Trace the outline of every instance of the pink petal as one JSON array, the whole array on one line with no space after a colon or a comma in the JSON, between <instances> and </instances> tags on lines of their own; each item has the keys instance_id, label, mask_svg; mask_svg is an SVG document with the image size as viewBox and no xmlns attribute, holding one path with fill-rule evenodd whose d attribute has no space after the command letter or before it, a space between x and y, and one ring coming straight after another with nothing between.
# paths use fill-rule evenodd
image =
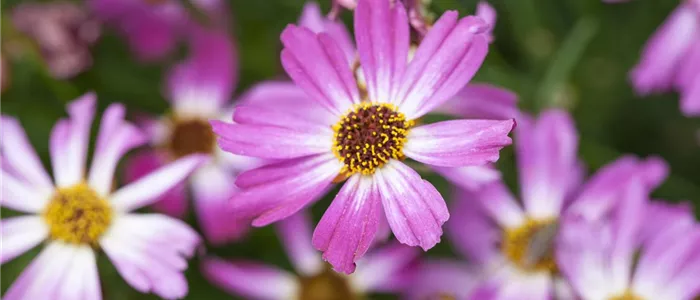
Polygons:
<instances>
[{"instance_id":1,"label":"pink petal","mask_svg":"<svg viewBox=\"0 0 700 300\"><path fill-rule=\"evenodd\" d=\"M253 222L253 226L263 226L285 218L295 213L311 202L318 200L329 187L334 178L339 174L342 164L332 154L324 154L284 161L267 165L260 168L241 173L236 180L236 185L243 190L230 199L233 211L241 217L258 216ZM280 191L284 191L285 196L280 198Z\"/></svg>"},{"instance_id":2,"label":"pink petal","mask_svg":"<svg viewBox=\"0 0 700 300\"><path fill-rule=\"evenodd\" d=\"M15 176L9 173L4 169L0 169L0 175L2 179L2 184L0 184L1 197L0 198L0 206L23 212L38 213L42 211L48 202L53 192L53 189L44 189L33 187L22 181Z\"/></svg>"},{"instance_id":3,"label":"pink petal","mask_svg":"<svg viewBox=\"0 0 700 300\"><path fill-rule=\"evenodd\" d=\"M124 175L126 183L132 183L151 173L167 164L167 158L161 153L151 150L144 150L129 157L125 166ZM186 182L182 182L177 184L160 196L152 206L155 210L177 218L183 218L187 212L188 206L186 186Z\"/></svg>"},{"instance_id":4,"label":"pink petal","mask_svg":"<svg viewBox=\"0 0 700 300\"><path fill-rule=\"evenodd\" d=\"M572 172L578 163L578 134L571 116L567 112L556 110L542 112L537 120L530 120L523 118L516 130L517 137L516 150L520 181L521 192L524 205L529 215L536 219L543 219L555 217L559 215L566 197L572 188L579 188L568 184L574 181L573 176L578 176L577 172Z\"/></svg>"},{"instance_id":5,"label":"pink petal","mask_svg":"<svg viewBox=\"0 0 700 300\"><path fill-rule=\"evenodd\" d=\"M612 221L612 233L614 237L610 254L611 258L610 268L611 276L609 284L617 290L623 290L628 286L632 271L631 267L634 262L634 255L640 245L639 239L641 226L644 221L645 206L648 200L648 195L641 180L633 180L621 193L614 219Z\"/></svg>"},{"instance_id":6,"label":"pink petal","mask_svg":"<svg viewBox=\"0 0 700 300\"><path fill-rule=\"evenodd\" d=\"M499 157L499 150L506 146L511 144L511 139L507 136L514 126L514 120L501 121L489 120L451 120L418 127L410 130L404 150L405 155L416 160L427 164L446 167L453 167L483 165L487 163L497 161Z\"/></svg>"},{"instance_id":7,"label":"pink petal","mask_svg":"<svg viewBox=\"0 0 700 300\"><path fill-rule=\"evenodd\" d=\"M476 16L481 18L489 25L489 29L487 35L489 43L490 41L491 43L494 39L492 32L495 28L497 17L497 13L494 7L489 4L488 2L484 1L479 1L477 5L476 12Z\"/></svg>"},{"instance_id":8,"label":"pink petal","mask_svg":"<svg viewBox=\"0 0 700 300\"><path fill-rule=\"evenodd\" d=\"M422 179L419 174L401 162L392 160L374 175L382 200L383 207L393 233L401 243L411 246L419 246L426 251L438 243L442 234L441 226L450 217L443 198L435 188L428 182Z\"/></svg>"},{"instance_id":9,"label":"pink petal","mask_svg":"<svg viewBox=\"0 0 700 300\"><path fill-rule=\"evenodd\" d=\"M247 106L264 107L271 110L274 109L295 116L303 116L303 119L328 127L329 124L333 124L338 121L338 117L319 105L307 95L305 91L291 81L287 82L283 81L265 81L254 86L245 93L238 101L239 105ZM241 123L251 122L253 124L264 124L269 121L265 119L252 116Z\"/></svg>"},{"instance_id":10,"label":"pink petal","mask_svg":"<svg viewBox=\"0 0 700 300\"><path fill-rule=\"evenodd\" d=\"M345 55L335 41L326 33L315 34L308 29L297 27L293 25L288 25L281 35L281 40L285 46L281 55L282 63L287 73L310 97L335 115L340 116L354 104L360 101L357 87Z\"/></svg>"},{"instance_id":11,"label":"pink petal","mask_svg":"<svg viewBox=\"0 0 700 300\"><path fill-rule=\"evenodd\" d=\"M2 138L0 141L0 149L2 149L2 154L8 164L12 164L12 168L15 172L34 186L40 186L47 189L53 188L53 182L45 170L36 152L30 143L21 125L15 118L2 116L0 120L2 129Z\"/></svg>"},{"instance_id":12,"label":"pink petal","mask_svg":"<svg viewBox=\"0 0 700 300\"><path fill-rule=\"evenodd\" d=\"M87 246L78 247L61 243L50 243L24 271L3 296L3 299L95 299L101 299L100 287L94 271L96 264L93 250Z\"/></svg>"},{"instance_id":13,"label":"pink petal","mask_svg":"<svg viewBox=\"0 0 700 300\"><path fill-rule=\"evenodd\" d=\"M66 161L58 162L54 162L54 176L57 186L61 187L73 185L83 180L85 173L85 164L87 156L88 144L90 137L90 131L95 110L96 101L96 97L94 93L87 93L66 106L69 116L69 120L64 128L60 128L61 125L57 124L58 132L52 134L51 139L59 143L52 143L52 148L57 147L59 149L51 149L61 156L55 158ZM52 154L52 163L54 158Z\"/></svg>"},{"instance_id":14,"label":"pink petal","mask_svg":"<svg viewBox=\"0 0 700 300\"><path fill-rule=\"evenodd\" d=\"M697 39L699 27L696 9L689 3L683 3L678 6L647 42L641 56L641 60L630 73L630 77L633 85L639 94L646 94L658 91L664 91L672 87L674 77L679 67L684 55L691 45L691 43Z\"/></svg>"},{"instance_id":15,"label":"pink petal","mask_svg":"<svg viewBox=\"0 0 700 300\"><path fill-rule=\"evenodd\" d=\"M395 96L400 83L399 79L407 65L409 44L409 28L406 10L400 1L393 2L393 8L389 1L377 0L359 1L354 20L356 41L361 64L367 84L369 101L385 103L395 103Z\"/></svg>"},{"instance_id":16,"label":"pink petal","mask_svg":"<svg viewBox=\"0 0 700 300\"><path fill-rule=\"evenodd\" d=\"M421 263L418 270L418 274L410 290L408 300L439 299L439 295L448 295L458 299L468 299L481 300L485 298L469 298L470 293L480 278L478 273L467 265L459 261L443 259L441 260L428 260Z\"/></svg>"},{"instance_id":17,"label":"pink petal","mask_svg":"<svg viewBox=\"0 0 700 300\"><path fill-rule=\"evenodd\" d=\"M355 58L355 49L353 42L347 29L343 23L329 20L326 16L322 14L320 8L316 2L307 2L304 7L298 23L301 26L308 28L315 33L327 32L331 36L344 52L348 62L348 64L352 64Z\"/></svg>"},{"instance_id":18,"label":"pink petal","mask_svg":"<svg viewBox=\"0 0 700 300\"><path fill-rule=\"evenodd\" d=\"M240 261L233 262L229 262L216 258L205 258L201 265L201 270L205 277L215 285L234 295L239 295L251 299L262 299L277 300L288 299L292 296L297 294L299 289L297 279L291 274L279 269L256 263Z\"/></svg>"},{"instance_id":19,"label":"pink petal","mask_svg":"<svg viewBox=\"0 0 700 300\"><path fill-rule=\"evenodd\" d=\"M457 22L457 13L451 11L444 14L434 25L416 51L414 58L409 64L403 75L396 102L409 119L419 118L452 97L469 82L481 65L488 51L488 43L485 38L480 32L487 26L481 18L470 16L464 18Z\"/></svg>"},{"instance_id":20,"label":"pink petal","mask_svg":"<svg viewBox=\"0 0 700 300\"><path fill-rule=\"evenodd\" d=\"M482 166L471 166L450 168L446 167L438 167L432 166L432 169L439 174L444 177L450 182L461 188L469 190L476 190L489 183L499 180L501 177L501 173L491 165L486 165Z\"/></svg>"},{"instance_id":21,"label":"pink petal","mask_svg":"<svg viewBox=\"0 0 700 300\"><path fill-rule=\"evenodd\" d=\"M131 11L124 17L119 20L117 25L126 37L132 50L139 59L143 61L152 61L161 59L172 51L177 43L178 36L176 28L177 24L183 20L183 13L171 10L163 9L154 9L150 7Z\"/></svg>"},{"instance_id":22,"label":"pink petal","mask_svg":"<svg viewBox=\"0 0 700 300\"><path fill-rule=\"evenodd\" d=\"M524 221L525 215L519 204L502 181L496 181L472 193L470 197L471 198L479 202L487 214L503 228L513 228L521 225Z\"/></svg>"},{"instance_id":23,"label":"pink petal","mask_svg":"<svg viewBox=\"0 0 700 300\"><path fill-rule=\"evenodd\" d=\"M349 274L355 272L355 262L365 254L373 240L378 228L379 221L381 217L379 208L380 202L378 195L371 178L360 175L354 175L345 183L327 210L315 229L312 242L315 248L323 252L323 259L329 262L335 271Z\"/></svg>"},{"instance_id":24,"label":"pink petal","mask_svg":"<svg viewBox=\"0 0 700 300\"><path fill-rule=\"evenodd\" d=\"M283 246L296 272L303 276L313 276L318 274L323 271L324 265L321 259L321 255L312 245L312 226L310 217L307 212L299 212L277 223L276 228Z\"/></svg>"},{"instance_id":25,"label":"pink petal","mask_svg":"<svg viewBox=\"0 0 700 300\"><path fill-rule=\"evenodd\" d=\"M420 251L413 247L409 247L395 242L379 248L375 248L362 259L358 263L358 267L357 271L351 278L353 285L366 292L400 292L407 289L410 285L414 275L413 270L418 261L420 255Z\"/></svg>"},{"instance_id":26,"label":"pink petal","mask_svg":"<svg viewBox=\"0 0 700 300\"><path fill-rule=\"evenodd\" d=\"M201 111L203 115L210 115L215 114L230 101L232 92L237 80L237 67L236 50L232 40L228 33L222 30L201 28L197 26L191 26L188 35L188 42L190 50L190 55L185 61L175 65L168 75L168 96L179 114L190 114Z\"/></svg>"},{"instance_id":27,"label":"pink petal","mask_svg":"<svg viewBox=\"0 0 700 300\"><path fill-rule=\"evenodd\" d=\"M211 164L200 169L194 174L192 182L192 187L194 198L194 204L197 215L198 222L204 236L210 244L217 245L223 244L240 238L246 233L249 226L248 221L234 218L233 214L229 209L229 200L238 190L234 183L235 177L226 170L219 166Z\"/></svg>"},{"instance_id":28,"label":"pink petal","mask_svg":"<svg viewBox=\"0 0 700 300\"><path fill-rule=\"evenodd\" d=\"M161 215L123 215L113 221L111 228L100 240L100 245L125 281L133 287L143 293L152 292L163 298L170 299L183 298L188 292L187 282L182 272L187 266L187 258L191 257L200 241L195 231L183 222Z\"/></svg>"},{"instance_id":29,"label":"pink petal","mask_svg":"<svg viewBox=\"0 0 700 300\"><path fill-rule=\"evenodd\" d=\"M693 81L686 90L682 91L681 94L680 105L681 103L681 111L687 116L700 116L700 74L698 74Z\"/></svg>"},{"instance_id":30,"label":"pink petal","mask_svg":"<svg viewBox=\"0 0 700 300\"><path fill-rule=\"evenodd\" d=\"M110 200L114 208L121 211L130 211L153 203L158 200L161 196L178 184L184 181L191 173L208 160L208 157L204 155L193 154L179 159L145 176L140 179L121 188L111 195Z\"/></svg>"},{"instance_id":31,"label":"pink petal","mask_svg":"<svg viewBox=\"0 0 700 300\"><path fill-rule=\"evenodd\" d=\"M124 107L119 104L112 104L104 113L100 130L98 134L98 141L88 179L90 186L102 195L108 195L112 188L114 172L120 159L126 152L147 142L147 137L133 125L124 121Z\"/></svg>"},{"instance_id":32,"label":"pink petal","mask_svg":"<svg viewBox=\"0 0 700 300\"><path fill-rule=\"evenodd\" d=\"M9 261L31 249L47 238L48 234L48 228L45 221L40 216L32 215L28 216L11 217L0 220L0 235L2 242L0 245L0 265Z\"/></svg>"},{"instance_id":33,"label":"pink petal","mask_svg":"<svg viewBox=\"0 0 700 300\"><path fill-rule=\"evenodd\" d=\"M483 207L482 201L492 201L492 199L483 199L484 193L463 191L460 190L456 193L450 210L453 217L446 223L447 233L455 249L466 257L471 261L481 264L485 264L492 260L495 255L500 255L499 249L498 245L502 238L502 229L496 224L492 220L489 214Z\"/></svg>"},{"instance_id":34,"label":"pink petal","mask_svg":"<svg viewBox=\"0 0 700 300\"><path fill-rule=\"evenodd\" d=\"M689 203L675 204L671 204L659 201L652 201L646 205L645 212L645 219L650 220L654 220L654 222L643 222L641 232L641 240L647 243L653 242L657 238L665 232L678 230L683 231L694 226L695 220L692 208Z\"/></svg>"},{"instance_id":35,"label":"pink petal","mask_svg":"<svg viewBox=\"0 0 700 300\"><path fill-rule=\"evenodd\" d=\"M641 178L649 192L663 181L666 177L668 173L668 165L661 159L654 157L643 160L637 158L633 156L623 156L615 161L599 169L587 182L581 189L580 195L577 198L567 210L569 214L577 215L585 219L592 220L599 219L605 215L615 205L620 194L634 178Z\"/></svg>"},{"instance_id":36,"label":"pink petal","mask_svg":"<svg viewBox=\"0 0 700 300\"><path fill-rule=\"evenodd\" d=\"M308 110L299 109L308 103L297 103L297 109L291 107L285 110L280 107L274 107L273 104L268 106L256 105L248 105L236 106L234 114L234 122L241 124L252 125L273 126L292 129L305 132L324 133L328 136L332 136L333 132L330 126L331 122L323 122L326 120L319 120L310 115Z\"/></svg>"},{"instance_id":37,"label":"pink petal","mask_svg":"<svg viewBox=\"0 0 700 300\"><path fill-rule=\"evenodd\" d=\"M218 136L218 144L225 151L240 155L272 159L288 159L323 153L330 153L332 146L332 135L330 131L323 129L309 130L311 129L281 127L268 125L228 124L217 120L210 121L213 130Z\"/></svg>"},{"instance_id":38,"label":"pink petal","mask_svg":"<svg viewBox=\"0 0 700 300\"><path fill-rule=\"evenodd\" d=\"M517 105L518 96L513 92L506 89L483 83L471 83L462 88L455 96L441 105L435 108L434 112L457 116L463 118L503 120L516 118L519 115Z\"/></svg>"}]
</instances>

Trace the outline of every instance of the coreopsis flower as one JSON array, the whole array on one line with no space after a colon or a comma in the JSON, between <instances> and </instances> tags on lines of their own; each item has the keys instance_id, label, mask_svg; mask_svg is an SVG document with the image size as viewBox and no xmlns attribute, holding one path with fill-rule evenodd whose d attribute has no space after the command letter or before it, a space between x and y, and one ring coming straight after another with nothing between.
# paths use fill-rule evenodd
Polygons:
<instances>
[{"instance_id":1,"label":"coreopsis flower","mask_svg":"<svg viewBox=\"0 0 700 300\"><path fill-rule=\"evenodd\" d=\"M133 181L161 166L184 156L196 153L209 155L212 159L195 172L188 181L177 186L164 195L154 206L156 210L181 218L188 212L188 191L193 195L194 210L205 238L213 244L220 244L240 237L248 227L245 222L235 220L227 207L227 201L237 190L234 183L235 175L241 171L256 165L255 160L224 152L217 147L214 134L209 123L209 119L229 119L232 111L230 101L236 78L237 63L234 44L226 32L193 26L189 28L188 44L190 45L190 55L185 61L175 66L167 76L167 96L171 104L171 111L158 119L144 118L142 123L149 137L152 148L141 152L128 161L126 173L127 181ZM250 101L255 101L256 95L249 95Z\"/></svg>"},{"instance_id":2,"label":"coreopsis flower","mask_svg":"<svg viewBox=\"0 0 700 300\"><path fill-rule=\"evenodd\" d=\"M598 205L609 205L616 200L616 192L638 172L647 172L649 185L654 185L665 172L665 166L654 158L644 163L632 158L624 158L602 170L584 186L580 185L583 175L576 155L578 137L572 121L566 113L553 110L545 112L535 121L522 117L516 132L516 155L520 181L521 201L516 200L502 181L491 183L477 190L464 190L460 192L456 206L452 210L455 217L446 225L453 245L481 270L482 286L475 288L475 293L485 289L494 290L492 299L510 299L514 297L529 299L567 298L571 291L557 272L558 268L554 256L556 252L553 241L558 231L562 214L569 210L571 203L583 199L596 198ZM592 206L584 209L596 208Z\"/></svg>"},{"instance_id":3,"label":"coreopsis flower","mask_svg":"<svg viewBox=\"0 0 700 300\"><path fill-rule=\"evenodd\" d=\"M277 231L294 269L294 273L272 266L250 261L231 261L213 257L205 258L201 265L202 272L209 281L232 294L251 299L276 300L297 299L319 300L326 299L365 299L368 294L373 292L390 293L398 292L408 287L411 282L412 271L419 254L415 249L397 243L375 248L359 262L358 271L350 276L331 271L321 258L320 254L311 246L312 232L312 225L305 213L299 213L277 224Z\"/></svg>"},{"instance_id":4,"label":"coreopsis flower","mask_svg":"<svg viewBox=\"0 0 700 300\"><path fill-rule=\"evenodd\" d=\"M642 53L640 61L631 72L631 80L637 92L644 95L654 92L663 92L673 89L678 90L681 98L680 103L682 112L687 115L700 115L700 1L694 0L688 0L682 2L671 14L648 41Z\"/></svg>"},{"instance_id":5,"label":"coreopsis flower","mask_svg":"<svg viewBox=\"0 0 700 300\"><path fill-rule=\"evenodd\" d=\"M212 120L221 148L232 153L281 161L240 174L235 183L243 190L231 199L232 208L242 214L255 216L253 226L263 226L290 216L317 199L335 182L347 180L315 230L313 244L333 266L335 270L351 274L355 269L354 262L366 253L382 220L386 218L395 236L401 243L427 250L439 242L443 224L449 216L444 200L436 189L402 161L407 157L431 165L450 167L486 164L498 160L499 150L511 142L508 134L514 125L514 120L454 120L419 126L418 119L454 96L474 75L487 55L488 43L482 33L487 27L481 18L470 16L460 19L455 11L445 13L431 30L416 51L413 59L407 64L410 46L407 15L401 3L378 0L359 1L355 14L355 33L360 63L367 86L367 94L361 96L347 57L330 35L322 32L317 34L306 28L289 25L280 36L284 45L281 57L284 68L296 84L307 93L309 100L284 109L271 105L250 105L237 107L234 116L235 125Z\"/></svg>"},{"instance_id":6,"label":"coreopsis flower","mask_svg":"<svg viewBox=\"0 0 700 300\"><path fill-rule=\"evenodd\" d=\"M100 35L100 26L96 19L80 5L68 2L56 2L54 3L27 3L16 6L12 11L12 22L15 28L29 37L36 43L51 75L60 79L70 78L88 69L92 64L92 58L89 47L95 43Z\"/></svg>"},{"instance_id":7,"label":"coreopsis flower","mask_svg":"<svg viewBox=\"0 0 700 300\"><path fill-rule=\"evenodd\" d=\"M557 260L561 271L568 280L580 299L588 300L607 299L667 299L690 300L700 296L700 282L696 279L700 271L700 227L696 222L692 213L687 207L676 207L659 202L648 202L648 194L641 180L635 180L624 189L620 201L593 214L582 214L572 213L564 218L558 239Z\"/></svg>"},{"instance_id":8,"label":"coreopsis flower","mask_svg":"<svg viewBox=\"0 0 700 300\"><path fill-rule=\"evenodd\" d=\"M192 13L180 1L174 0L89 0L88 4L97 17L105 23L114 27L124 35L137 58L146 61L158 60L173 51L179 40L187 37L182 35L195 19ZM225 1L213 0L195 0L190 2L193 8L205 15L208 22L212 22L214 26L222 29L227 26L227 6Z\"/></svg>"},{"instance_id":9,"label":"coreopsis flower","mask_svg":"<svg viewBox=\"0 0 700 300\"><path fill-rule=\"evenodd\" d=\"M4 263L44 242L45 248L4 294L4 299L102 299L96 260L97 249L103 250L125 281L137 290L144 293L151 292L168 299L185 297L188 287L183 272L187 267L187 258L192 255L200 240L195 231L181 221L157 214L135 214L131 211L150 204L160 195L187 177L206 157L195 155L184 157L153 172L138 181L114 190L113 175L120 158L124 153L146 141L136 127L124 121L124 107L118 104L110 105L103 115L90 170L86 173L85 167L91 126L96 102L94 94L88 94L68 105L69 118L57 121L49 140L53 179L47 174L17 120L2 116L2 196L0 204L4 207L31 214L23 216L4 218L0 224L1 247L0 262Z\"/></svg>"}]
</instances>

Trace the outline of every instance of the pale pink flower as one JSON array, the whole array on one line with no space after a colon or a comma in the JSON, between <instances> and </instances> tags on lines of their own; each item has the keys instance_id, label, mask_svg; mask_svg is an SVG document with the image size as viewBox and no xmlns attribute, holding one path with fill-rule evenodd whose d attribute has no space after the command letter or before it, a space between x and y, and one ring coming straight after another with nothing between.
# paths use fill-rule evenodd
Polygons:
<instances>
[{"instance_id":1,"label":"pale pink flower","mask_svg":"<svg viewBox=\"0 0 700 300\"><path fill-rule=\"evenodd\" d=\"M134 210L150 204L166 191L183 180L207 159L199 154L184 157L145 176L140 180L115 190L113 186L113 177L119 158L131 149L145 143L146 139L132 124L124 121L124 107L118 104L110 105L103 115L89 172L85 170L90 132L96 105L95 95L90 93L68 105L69 118L58 121L51 134L50 149L53 179L46 172L17 120L3 116L1 146L2 154L2 197L0 203L4 207L31 214L23 216L6 218L0 222L0 262L4 263L44 242L44 249L4 294L4 299L102 299L96 260L96 250L103 250L124 280L137 290L144 293L151 292L168 299L182 298L187 294L188 286L183 272L187 267L187 258L192 256L200 240L195 231L181 221L157 214L133 214Z\"/></svg>"}]
</instances>

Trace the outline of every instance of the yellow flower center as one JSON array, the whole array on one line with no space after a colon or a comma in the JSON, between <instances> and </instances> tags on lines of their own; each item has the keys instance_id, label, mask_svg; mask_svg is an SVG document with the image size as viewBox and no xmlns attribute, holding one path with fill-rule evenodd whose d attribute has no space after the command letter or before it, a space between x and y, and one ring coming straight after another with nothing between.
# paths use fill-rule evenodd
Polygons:
<instances>
[{"instance_id":1,"label":"yellow flower center","mask_svg":"<svg viewBox=\"0 0 700 300\"><path fill-rule=\"evenodd\" d=\"M331 270L327 269L317 275L309 277L300 277L301 285L299 299L310 300L357 300L362 299L362 296L353 292L348 283L346 277Z\"/></svg>"},{"instance_id":2,"label":"yellow flower center","mask_svg":"<svg viewBox=\"0 0 700 300\"><path fill-rule=\"evenodd\" d=\"M57 189L49 203L44 213L44 217L49 227L49 235L51 239L74 244L87 244L96 246L99 238L108 228L111 223L113 216L113 212L109 203L99 195L85 183L81 183L70 187Z\"/></svg>"},{"instance_id":3,"label":"yellow flower center","mask_svg":"<svg viewBox=\"0 0 700 300\"><path fill-rule=\"evenodd\" d=\"M556 272L557 268L554 256L553 243L557 228L556 220L551 219L545 220L541 220L527 219L522 225L516 228L505 229L501 248L502 252L510 261L521 269L527 272L536 272L541 271Z\"/></svg>"},{"instance_id":4,"label":"yellow flower center","mask_svg":"<svg viewBox=\"0 0 700 300\"><path fill-rule=\"evenodd\" d=\"M623 294L618 296L615 296L608 299L611 300L643 300L645 299L633 293L632 291L628 290Z\"/></svg>"},{"instance_id":5,"label":"yellow flower center","mask_svg":"<svg viewBox=\"0 0 700 300\"><path fill-rule=\"evenodd\" d=\"M176 158L182 157L191 154L199 153L210 154L215 150L216 138L209 123L205 120L201 119L189 119L185 120L176 120L167 146L171 154Z\"/></svg>"},{"instance_id":6,"label":"yellow flower center","mask_svg":"<svg viewBox=\"0 0 700 300\"><path fill-rule=\"evenodd\" d=\"M336 124L332 127L334 131L334 139L333 152L339 160L345 164L342 173L347 175L355 173L372 174L391 159L404 159L403 149L409 129L414 125L414 121L407 121L404 115L398 111L394 105L386 104L360 103L352 109Z\"/></svg>"}]
</instances>

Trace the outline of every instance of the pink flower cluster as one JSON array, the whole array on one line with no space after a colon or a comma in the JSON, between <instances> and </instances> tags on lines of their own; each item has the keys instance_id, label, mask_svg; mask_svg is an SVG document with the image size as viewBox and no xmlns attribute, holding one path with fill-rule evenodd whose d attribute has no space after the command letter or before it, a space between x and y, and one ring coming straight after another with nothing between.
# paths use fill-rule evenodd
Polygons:
<instances>
[{"instance_id":1,"label":"pink flower cluster","mask_svg":"<svg viewBox=\"0 0 700 300\"><path fill-rule=\"evenodd\" d=\"M96 257L104 253L121 277L135 290L172 300L188 296L187 261L197 254L199 271L215 286L246 299L361 299L372 293L393 293L405 299L693 299L700 294L700 228L688 206L651 199L651 192L667 178L669 166L659 157L622 156L589 176L578 152L579 137L573 117L563 110L548 109L535 116L519 111L515 93L490 84L471 82L486 58L495 33L496 9L482 1L473 15L463 17L449 10L433 21L423 17L421 1L379 0L335 1L328 16L314 2L305 5L298 24L289 24L281 33L281 64L290 80L262 81L231 101L237 82L238 60L224 1L197 0L186 6L178 1L90 0L90 9L105 25L123 34L138 59L154 61L168 55L180 42L187 47L187 58L172 65L164 78L164 94L171 107L163 116L136 115L133 122L127 121L124 105L109 104L102 115L93 148L90 135L98 103L96 94L89 92L66 106L68 116L55 122L49 141L51 176L29 141L19 120L3 114L0 144L1 206L26 214L0 220L0 263L5 263L41 244L42 250L2 296L8 299L103 299ZM696 2L685 1L649 43L638 66L632 72L633 84L642 93L676 88L681 92L683 112L700 114L700 9ZM294 272L242 258L224 258L207 252L206 247L241 241L250 228L273 224ZM516 157L518 196L512 193L495 164L512 143ZM420 257L443 240L443 225L449 242L461 258ZM436 173L451 183L453 201L448 205L443 194L422 175ZM333 197L315 227L308 211L328 193ZM342 7L352 11L354 35L336 18ZM199 233L181 220L189 216L191 204ZM192 9L206 16L207 25L196 21ZM147 205L158 213L135 213ZM124 155L123 177L115 176ZM427 121L438 114L443 121Z\"/></svg>"}]
</instances>

